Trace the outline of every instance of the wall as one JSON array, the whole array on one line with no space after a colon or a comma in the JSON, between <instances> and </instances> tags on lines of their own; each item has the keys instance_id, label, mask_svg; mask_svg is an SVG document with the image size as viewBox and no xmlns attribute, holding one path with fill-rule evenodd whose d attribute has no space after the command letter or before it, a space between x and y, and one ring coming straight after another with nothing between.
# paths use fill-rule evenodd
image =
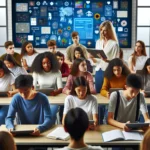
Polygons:
<instances>
[{"instance_id":1,"label":"wall","mask_svg":"<svg viewBox=\"0 0 150 150\"><path fill-rule=\"evenodd\" d=\"M136 38L136 0L132 0L132 48L128 49L123 49L124 53L124 59L127 60L130 55L133 51L133 48L135 44ZM12 21L11 6L11 1L14 1L12 0L7 0L8 12L8 40L12 40ZM42 52L46 50L48 49L41 48L43 49L39 48L39 49L36 48L37 51ZM57 49L59 50L64 53L65 53L65 49ZM16 51L20 53L20 49L17 49L16 47ZM5 53L5 50L2 50L0 53L1 55L1 53Z\"/></svg>"}]
</instances>

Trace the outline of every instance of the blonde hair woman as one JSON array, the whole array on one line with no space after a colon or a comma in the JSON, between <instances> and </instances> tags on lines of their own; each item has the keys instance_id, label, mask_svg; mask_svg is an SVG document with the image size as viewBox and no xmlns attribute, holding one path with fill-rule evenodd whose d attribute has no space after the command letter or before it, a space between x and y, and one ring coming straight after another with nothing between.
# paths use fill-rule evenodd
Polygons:
<instances>
[{"instance_id":1,"label":"blonde hair woman","mask_svg":"<svg viewBox=\"0 0 150 150\"><path fill-rule=\"evenodd\" d=\"M147 59L147 57L145 45L143 41L138 40L135 45L134 51L129 58L128 62L129 68L131 72L132 73L136 73L136 70L142 70L144 66Z\"/></svg>"},{"instance_id":2,"label":"blonde hair woman","mask_svg":"<svg viewBox=\"0 0 150 150\"><path fill-rule=\"evenodd\" d=\"M13 137L9 132L5 131L0 131L0 150L17 150L15 143L13 139Z\"/></svg>"},{"instance_id":3,"label":"blonde hair woman","mask_svg":"<svg viewBox=\"0 0 150 150\"><path fill-rule=\"evenodd\" d=\"M150 148L150 129L145 133L144 138L140 146L140 150L149 150Z\"/></svg>"}]
</instances>

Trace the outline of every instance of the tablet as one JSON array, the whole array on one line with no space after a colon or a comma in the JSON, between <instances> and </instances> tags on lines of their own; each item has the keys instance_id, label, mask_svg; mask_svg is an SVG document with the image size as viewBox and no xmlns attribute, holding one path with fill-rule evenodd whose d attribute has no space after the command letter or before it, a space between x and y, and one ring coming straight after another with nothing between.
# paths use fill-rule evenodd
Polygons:
<instances>
[{"instance_id":1,"label":"tablet","mask_svg":"<svg viewBox=\"0 0 150 150\"><path fill-rule=\"evenodd\" d=\"M98 58L100 57L96 54L100 54L103 59L107 59L107 57L103 50L91 49L87 48L87 50L93 57Z\"/></svg>"},{"instance_id":2,"label":"tablet","mask_svg":"<svg viewBox=\"0 0 150 150\"><path fill-rule=\"evenodd\" d=\"M54 91L54 88L43 88L41 89L37 89L37 91L45 94L48 96L50 96L50 92Z\"/></svg>"},{"instance_id":3,"label":"tablet","mask_svg":"<svg viewBox=\"0 0 150 150\"><path fill-rule=\"evenodd\" d=\"M33 130L14 130L10 132L16 136L25 136L30 135L35 131Z\"/></svg>"},{"instance_id":4,"label":"tablet","mask_svg":"<svg viewBox=\"0 0 150 150\"><path fill-rule=\"evenodd\" d=\"M149 127L149 123L127 123L126 126L133 130L137 130L142 128L145 127Z\"/></svg>"},{"instance_id":5,"label":"tablet","mask_svg":"<svg viewBox=\"0 0 150 150\"><path fill-rule=\"evenodd\" d=\"M123 90L123 88L110 88L109 91L110 94L115 91Z\"/></svg>"},{"instance_id":6,"label":"tablet","mask_svg":"<svg viewBox=\"0 0 150 150\"><path fill-rule=\"evenodd\" d=\"M8 97L8 94L7 93L9 92L5 91L4 92L0 92L0 97Z\"/></svg>"}]
</instances>

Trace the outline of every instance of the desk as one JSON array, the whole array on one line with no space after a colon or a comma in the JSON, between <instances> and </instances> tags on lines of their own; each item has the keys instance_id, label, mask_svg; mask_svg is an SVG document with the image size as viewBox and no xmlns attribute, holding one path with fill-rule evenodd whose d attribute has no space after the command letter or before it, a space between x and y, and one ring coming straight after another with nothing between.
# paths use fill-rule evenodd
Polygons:
<instances>
[{"instance_id":1,"label":"desk","mask_svg":"<svg viewBox=\"0 0 150 150\"><path fill-rule=\"evenodd\" d=\"M130 146L134 147L134 146L138 147L140 143L140 141L120 141L106 142L108 143L104 142L103 141L101 134L104 132L112 130L118 128L108 125L100 125L102 126L98 126L97 130L93 131L87 131L84 138L86 143L92 145L100 145L105 147L114 146ZM38 137L26 136L28 137L14 137L14 138L16 145L27 145L50 146L58 146L56 147L68 145L69 141L55 140L46 138L46 135L53 130L58 126L60 126L61 125L56 125L51 129L43 133ZM16 131L18 129L33 129L37 126L35 125L17 125L16 127ZM4 124L0 128L0 130L7 130Z\"/></svg>"},{"instance_id":2,"label":"desk","mask_svg":"<svg viewBox=\"0 0 150 150\"><path fill-rule=\"evenodd\" d=\"M48 97L50 104L54 104L63 105L64 103L64 101L67 95L66 95L62 93L56 96L48 96ZM108 105L109 101L106 97L100 96L102 95L98 94L96 95L97 99L99 105ZM9 105L11 101L12 97L0 97L0 105ZM145 98L147 104L150 105L150 98Z\"/></svg>"}]
</instances>

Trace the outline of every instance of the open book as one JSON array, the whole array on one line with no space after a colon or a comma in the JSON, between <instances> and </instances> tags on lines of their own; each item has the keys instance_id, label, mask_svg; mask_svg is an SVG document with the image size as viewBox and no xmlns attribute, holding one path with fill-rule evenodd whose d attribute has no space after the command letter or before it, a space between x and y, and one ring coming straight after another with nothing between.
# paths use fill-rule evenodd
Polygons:
<instances>
[{"instance_id":1,"label":"open book","mask_svg":"<svg viewBox=\"0 0 150 150\"><path fill-rule=\"evenodd\" d=\"M64 128L62 127L57 127L56 129L49 133L49 134L45 137L55 139L68 140L69 138L69 134L65 132Z\"/></svg>"},{"instance_id":2,"label":"open book","mask_svg":"<svg viewBox=\"0 0 150 150\"><path fill-rule=\"evenodd\" d=\"M143 137L142 133L138 132L127 132L119 130L113 130L111 131L110 131L102 133L102 135L104 142L107 142L117 140L133 140L140 141L144 138Z\"/></svg>"}]
</instances>

